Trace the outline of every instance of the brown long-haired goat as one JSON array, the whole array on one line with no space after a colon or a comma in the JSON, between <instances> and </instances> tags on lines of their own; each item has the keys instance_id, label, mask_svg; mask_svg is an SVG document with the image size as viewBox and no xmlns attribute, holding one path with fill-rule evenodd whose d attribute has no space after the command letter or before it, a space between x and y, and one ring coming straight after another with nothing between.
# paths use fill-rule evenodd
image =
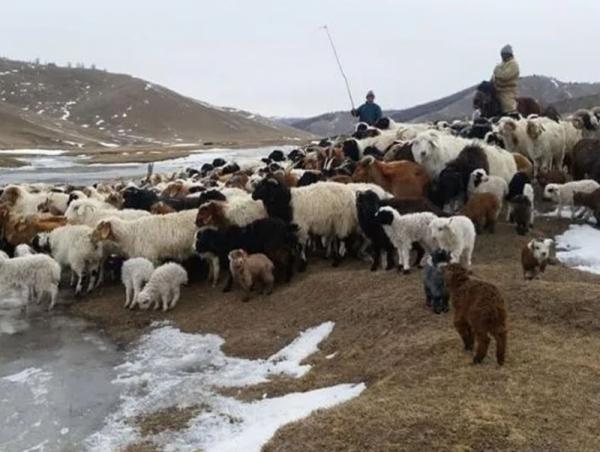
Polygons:
<instances>
[{"instance_id":1,"label":"brown long-haired goat","mask_svg":"<svg viewBox=\"0 0 600 452\"><path fill-rule=\"evenodd\" d=\"M493 284L477 279L472 279L469 275L469 271L459 264L454 263L445 266L443 271L446 287L449 291L454 308L454 325L462 339L466 350L473 350L474 341L478 342L473 362L475 364L481 363L487 353L491 335L496 340L496 356L499 366L504 363L505 357L507 337L505 304L501 293Z\"/></svg>"},{"instance_id":2,"label":"brown long-haired goat","mask_svg":"<svg viewBox=\"0 0 600 452\"><path fill-rule=\"evenodd\" d=\"M470 218L474 224L477 233L480 234L485 229L494 234L497 220L501 207L495 195L491 193L475 193L470 196L470 198L461 211L461 214Z\"/></svg>"},{"instance_id":3,"label":"brown long-haired goat","mask_svg":"<svg viewBox=\"0 0 600 452\"><path fill-rule=\"evenodd\" d=\"M267 295L272 293L274 282L273 270L274 266L273 262L265 255L261 253L249 254L243 249L237 249L232 251L228 254L230 271L234 281L243 288L244 292L242 299L244 302L249 300L252 288L258 289L262 294L265 290Z\"/></svg>"}]
</instances>

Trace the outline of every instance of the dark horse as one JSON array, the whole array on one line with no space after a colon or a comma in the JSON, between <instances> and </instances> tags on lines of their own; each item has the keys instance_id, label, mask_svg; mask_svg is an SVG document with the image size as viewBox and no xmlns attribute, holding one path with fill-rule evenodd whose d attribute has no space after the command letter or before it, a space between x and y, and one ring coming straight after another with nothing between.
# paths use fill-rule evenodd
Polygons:
<instances>
[{"instance_id":1,"label":"dark horse","mask_svg":"<svg viewBox=\"0 0 600 452\"><path fill-rule=\"evenodd\" d=\"M473 99L473 108L480 110L482 118L492 118L501 116L502 114L499 102L496 95L496 90L494 84L489 81L483 81L478 85L477 90ZM534 114L541 115L541 108L539 104L534 98L528 97L517 97L517 111L524 117Z\"/></svg>"}]
</instances>

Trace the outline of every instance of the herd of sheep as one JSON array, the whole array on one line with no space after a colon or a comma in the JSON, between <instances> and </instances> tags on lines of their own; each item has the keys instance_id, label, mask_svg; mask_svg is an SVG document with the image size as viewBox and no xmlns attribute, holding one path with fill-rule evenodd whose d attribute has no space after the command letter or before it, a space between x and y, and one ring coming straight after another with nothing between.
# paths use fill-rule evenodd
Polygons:
<instances>
[{"instance_id":1,"label":"herd of sheep","mask_svg":"<svg viewBox=\"0 0 600 452\"><path fill-rule=\"evenodd\" d=\"M482 119L449 123L401 124L385 117L373 127L358 123L353 136L325 139L287 153L275 149L268 157L243 165L218 159L199 168L189 168L173 174L149 174L141 180L104 183L83 187L34 183L4 186L0 198L0 286L22 290L29 300L41 301L49 297L51 309L57 302L62 271L69 269L76 296L92 291L110 279L119 278L125 287L125 308L170 310L176 306L182 285L199 279L190 273L190 262L204 262L203 278L216 287L224 276L224 290L230 290L234 283L242 290L246 302L253 291L271 293L274 284L291 281L296 271L305 271L311 255L322 254L338 265L349 256L370 262L373 272L383 266L409 272L416 266L424 266L425 302L437 313L448 311L450 299L454 308L454 324L468 350L478 343L474 362L482 362L491 336L497 341L497 362L503 364L506 345L505 306L499 291L491 284L472 277L469 273L477 234L493 231L503 209L507 220L516 224L516 232L525 236L535 221L535 192L558 205L558 214L569 205L574 219L579 205L586 218L600 213L600 171L599 110L580 111L565 120L557 117L502 118L495 122ZM552 239L534 238L522 251L522 264L525 278L537 277L550 259Z\"/></svg>"}]
</instances>

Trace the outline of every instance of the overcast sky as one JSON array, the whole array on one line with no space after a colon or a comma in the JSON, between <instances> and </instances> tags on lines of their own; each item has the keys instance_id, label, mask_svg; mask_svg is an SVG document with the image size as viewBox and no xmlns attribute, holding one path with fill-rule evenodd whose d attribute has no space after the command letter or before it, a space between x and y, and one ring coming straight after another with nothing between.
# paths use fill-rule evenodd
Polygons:
<instances>
[{"instance_id":1,"label":"overcast sky","mask_svg":"<svg viewBox=\"0 0 600 452\"><path fill-rule=\"evenodd\" d=\"M267 115L306 116L350 107L348 98L325 34L319 27L327 22L332 33L356 100L361 102L367 89L373 89L382 108L403 108L446 95L489 77L503 44L512 43L523 75L535 73L555 76L564 81L600 81L599 34L600 0L551 2L539 0L501 1L433 0L403 1L255 0L236 1L220 0L105 0L99 1L69 0L3 1L0 34L3 56L16 59L51 61L61 64L79 61L115 72L127 73L159 83L182 93L214 104L237 107Z\"/></svg>"}]
</instances>

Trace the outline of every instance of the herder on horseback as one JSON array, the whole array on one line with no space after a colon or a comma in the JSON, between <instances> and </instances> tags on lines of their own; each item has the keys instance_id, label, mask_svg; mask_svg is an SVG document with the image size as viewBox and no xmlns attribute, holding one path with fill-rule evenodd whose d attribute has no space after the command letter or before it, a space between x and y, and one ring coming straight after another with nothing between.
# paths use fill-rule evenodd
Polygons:
<instances>
[{"instance_id":1,"label":"herder on horseback","mask_svg":"<svg viewBox=\"0 0 600 452\"><path fill-rule=\"evenodd\" d=\"M492 78L492 83L494 84L496 95L500 105L501 113L505 114L517 112L517 93L519 74L519 66L514 56L512 47L508 44L501 49L501 54L502 62L495 67Z\"/></svg>"}]
</instances>

